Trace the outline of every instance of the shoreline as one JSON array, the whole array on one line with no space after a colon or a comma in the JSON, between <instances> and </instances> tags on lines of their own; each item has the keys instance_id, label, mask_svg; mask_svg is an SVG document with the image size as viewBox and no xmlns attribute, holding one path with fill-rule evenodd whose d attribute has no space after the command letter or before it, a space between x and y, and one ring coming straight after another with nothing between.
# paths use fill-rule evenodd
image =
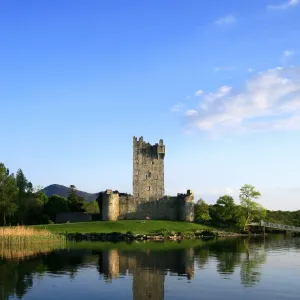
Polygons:
<instances>
[{"instance_id":1,"label":"shoreline","mask_svg":"<svg viewBox=\"0 0 300 300\"><path fill-rule=\"evenodd\" d=\"M204 239L209 238L224 238L256 236L262 236L267 235L262 233L255 233L249 234L241 233L210 231L204 230L206 231L191 233L180 233L158 234L137 234L116 232L106 233L59 233L65 236L68 241L110 241L114 242L135 241L179 241L187 239L192 240Z\"/></svg>"}]
</instances>

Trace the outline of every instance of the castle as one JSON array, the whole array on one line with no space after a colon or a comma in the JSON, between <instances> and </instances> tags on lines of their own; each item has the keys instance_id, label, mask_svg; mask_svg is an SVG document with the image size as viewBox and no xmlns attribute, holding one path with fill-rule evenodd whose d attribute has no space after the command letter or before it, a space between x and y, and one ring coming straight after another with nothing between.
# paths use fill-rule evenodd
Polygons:
<instances>
[{"instance_id":1,"label":"castle","mask_svg":"<svg viewBox=\"0 0 300 300\"><path fill-rule=\"evenodd\" d=\"M153 145L144 141L142 136L138 139L133 136L133 195L126 194L111 190L107 190L99 193L98 201L100 208L101 219L113 221L125 219L136 219L177 220L189 222L194 222L194 195L189 189L186 194L177 193L177 196L165 196L164 181L164 169L165 147L162 138L157 144Z\"/></svg>"}]
</instances>

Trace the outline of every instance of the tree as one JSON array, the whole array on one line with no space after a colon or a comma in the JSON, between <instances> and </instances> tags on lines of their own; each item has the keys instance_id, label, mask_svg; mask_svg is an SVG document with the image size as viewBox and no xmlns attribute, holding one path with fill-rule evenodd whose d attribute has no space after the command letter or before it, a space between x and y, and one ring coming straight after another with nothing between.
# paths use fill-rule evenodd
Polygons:
<instances>
[{"instance_id":1,"label":"tree","mask_svg":"<svg viewBox=\"0 0 300 300\"><path fill-rule=\"evenodd\" d=\"M194 207L195 217L196 221L201 222L210 220L211 218L209 214L209 207L207 203L202 199L200 198L197 202Z\"/></svg>"},{"instance_id":2,"label":"tree","mask_svg":"<svg viewBox=\"0 0 300 300\"><path fill-rule=\"evenodd\" d=\"M28 182L27 187L27 192L29 193L33 193L34 189L33 190L33 186L31 182Z\"/></svg>"},{"instance_id":3,"label":"tree","mask_svg":"<svg viewBox=\"0 0 300 300\"><path fill-rule=\"evenodd\" d=\"M232 197L228 195L224 195L220 197L219 198L216 203L216 209L218 217L221 221L226 222L233 222L235 214L235 211L236 205L235 205L233 197Z\"/></svg>"},{"instance_id":4,"label":"tree","mask_svg":"<svg viewBox=\"0 0 300 300\"><path fill-rule=\"evenodd\" d=\"M96 200L94 201L89 202L85 201L83 205L84 210L88 213L93 213L95 214L100 212L98 204Z\"/></svg>"},{"instance_id":5,"label":"tree","mask_svg":"<svg viewBox=\"0 0 300 300\"><path fill-rule=\"evenodd\" d=\"M75 212L82 212L86 211L83 209L83 203L84 199L81 197L77 195L76 188L74 185L70 185L70 189L67 200L69 201L69 205L70 211Z\"/></svg>"},{"instance_id":6,"label":"tree","mask_svg":"<svg viewBox=\"0 0 300 300\"><path fill-rule=\"evenodd\" d=\"M69 207L69 203L67 199L63 197L57 195L53 195L49 197L48 200L44 206L44 214L48 216L49 216L52 221L55 221L56 215L57 213L64 212L68 212L70 211Z\"/></svg>"},{"instance_id":7,"label":"tree","mask_svg":"<svg viewBox=\"0 0 300 300\"><path fill-rule=\"evenodd\" d=\"M244 229L245 230L248 224L255 219L261 219L265 217L266 215L266 211L263 207L263 206L252 200L257 199L261 196L260 192L256 191L254 186L247 184L246 184L240 188L240 194L239 196L242 209L243 209L245 218Z\"/></svg>"},{"instance_id":8,"label":"tree","mask_svg":"<svg viewBox=\"0 0 300 300\"><path fill-rule=\"evenodd\" d=\"M18 189L14 175L15 174L9 174L9 170L7 169L3 163L0 163L0 212L2 217L3 223L3 225L6 225L7 217L11 217L16 211L17 209L17 205L16 200L18 193Z\"/></svg>"},{"instance_id":9,"label":"tree","mask_svg":"<svg viewBox=\"0 0 300 300\"><path fill-rule=\"evenodd\" d=\"M20 196L26 193L26 190L28 185L28 181L23 172L22 169L18 169L18 170L16 174L16 183L19 190L19 194Z\"/></svg>"}]
</instances>

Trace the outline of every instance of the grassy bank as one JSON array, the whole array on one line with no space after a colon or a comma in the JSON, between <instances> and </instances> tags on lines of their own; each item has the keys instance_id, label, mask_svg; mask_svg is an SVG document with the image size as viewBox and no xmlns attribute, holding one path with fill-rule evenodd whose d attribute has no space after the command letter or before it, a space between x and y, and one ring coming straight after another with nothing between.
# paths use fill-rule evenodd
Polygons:
<instances>
[{"instance_id":1,"label":"grassy bank","mask_svg":"<svg viewBox=\"0 0 300 300\"><path fill-rule=\"evenodd\" d=\"M64 236L53 233L46 229L30 227L20 226L13 226L11 227L4 227L0 228L0 247L5 247L8 245L26 245L43 243L47 242L53 244L60 243L66 241Z\"/></svg>"},{"instance_id":2,"label":"grassy bank","mask_svg":"<svg viewBox=\"0 0 300 300\"><path fill-rule=\"evenodd\" d=\"M88 222L76 223L54 224L33 226L37 229L45 229L51 232L56 233L109 233L116 232L125 233L130 232L134 234L154 234L164 232L176 232L186 233L193 232L196 230L217 230L215 228L208 226L192 223L184 222L169 221L149 220L145 221L131 220L124 220L120 221L116 221L114 222L110 221Z\"/></svg>"}]
</instances>

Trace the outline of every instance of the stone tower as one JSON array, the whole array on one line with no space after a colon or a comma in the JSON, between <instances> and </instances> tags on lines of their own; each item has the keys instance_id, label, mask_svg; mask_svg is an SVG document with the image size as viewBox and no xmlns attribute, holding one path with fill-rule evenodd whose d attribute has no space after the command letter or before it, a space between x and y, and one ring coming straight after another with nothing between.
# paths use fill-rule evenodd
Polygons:
<instances>
[{"instance_id":1,"label":"stone tower","mask_svg":"<svg viewBox=\"0 0 300 300\"><path fill-rule=\"evenodd\" d=\"M133 196L137 199L144 201L156 200L164 196L164 168L165 146L162 139L154 145L148 143L143 141L143 137L140 137L139 140L135 137L133 137Z\"/></svg>"}]
</instances>

